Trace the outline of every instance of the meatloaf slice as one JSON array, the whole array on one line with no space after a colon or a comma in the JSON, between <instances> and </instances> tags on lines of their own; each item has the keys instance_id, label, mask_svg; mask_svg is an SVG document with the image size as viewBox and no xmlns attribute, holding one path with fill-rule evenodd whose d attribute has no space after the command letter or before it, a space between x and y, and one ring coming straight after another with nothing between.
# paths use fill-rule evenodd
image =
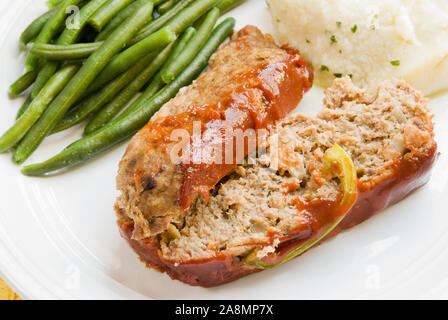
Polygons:
<instances>
[{"instance_id":1,"label":"meatloaf slice","mask_svg":"<svg viewBox=\"0 0 448 320\"><path fill-rule=\"evenodd\" d=\"M175 224L163 234L140 240L132 240L133 221L123 212L119 213L119 226L123 236L148 265L188 284L208 287L222 284L260 270L247 264L247 257L255 253L257 257L266 261L277 262L284 256L284 252L301 243L312 240L316 233L323 233L315 228L325 216L321 215L327 205L340 197L341 191L340 179L322 179L319 170L324 153L335 144L339 144L351 157L356 167L358 178L358 200L339 225L339 229L351 227L359 223L374 213L400 200L427 182L430 169L436 157L437 144L434 140L432 118L422 94L401 81L387 81L380 85L375 94L371 95L353 86L349 78L336 79L333 86L326 91L323 110L316 118L298 114L289 117L278 125L265 154L257 158L254 164L246 164L239 166L215 187L207 204L199 197L181 223ZM310 204L317 200L315 210L305 210L297 203L302 203L307 198ZM277 170L271 170L270 165L277 162ZM279 152L270 152L275 145Z\"/></svg>"},{"instance_id":2,"label":"meatloaf slice","mask_svg":"<svg viewBox=\"0 0 448 320\"><path fill-rule=\"evenodd\" d=\"M270 35L263 35L257 28L249 26L236 33L231 41L223 45L210 61L208 71L201 75L192 85L181 90L177 96L162 107L149 123L132 139L120 164L116 187L122 192L116 203L117 210L126 214L134 223L133 238L137 240L157 235L172 227L171 223L181 224L186 211L199 194L206 197L217 182L235 168L237 164L251 151L247 147L239 157L227 162L199 163L188 164L173 161L172 153L179 144L178 140L172 138L173 134L182 130L192 136L195 131L194 123L200 123L199 130L202 137L200 143L202 149L217 143L214 138L230 129L253 130L268 129L278 120L282 119L297 106L305 92L311 87L312 74L296 50L290 48L277 46ZM191 153L194 158L194 150L187 150L186 154Z\"/></svg>"}]
</instances>

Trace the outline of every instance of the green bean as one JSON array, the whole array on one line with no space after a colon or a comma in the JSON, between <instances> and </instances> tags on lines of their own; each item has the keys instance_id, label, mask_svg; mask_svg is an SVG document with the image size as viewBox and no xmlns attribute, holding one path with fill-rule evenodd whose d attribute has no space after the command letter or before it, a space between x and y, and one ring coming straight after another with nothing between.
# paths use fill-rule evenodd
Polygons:
<instances>
[{"instance_id":1,"label":"green bean","mask_svg":"<svg viewBox=\"0 0 448 320\"><path fill-rule=\"evenodd\" d=\"M79 12L77 20L78 24L77 28L66 28L62 33L56 42L57 45L69 45L77 41L78 38L81 31L87 23L91 16L109 0L93 0L83 6ZM46 62L40 71L35 83L31 94L33 98L39 93L42 88L46 83L54 74L58 68L59 64L55 62ZM35 44L32 49L32 51L34 47L38 47L42 44Z\"/></svg>"},{"instance_id":2,"label":"green bean","mask_svg":"<svg viewBox=\"0 0 448 320\"><path fill-rule=\"evenodd\" d=\"M97 86L103 85L134 64L145 52L142 50L149 41L149 38L162 31L163 29L154 33L147 30L138 37L140 41L135 42L135 37L131 42L133 45L116 57L106 69L102 73L96 82ZM164 29L170 27L176 34L180 34L184 30L196 20L216 4L220 0L197 0L190 6L189 6L180 12L172 19L167 24ZM145 35L145 38L140 36Z\"/></svg>"},{"instance_id":3,"label":"green bean","mask_svg":"<svg viewBox=\"0 0 448 320\"><path fill-rule=\"evenodd\" d=\"M59 5L64 1L62 0L47 0L47 3L48 7L53 8Z\"/></svg>"},{"instance_id":4,"label":"green bean","mask_svg":"<svg viewBox=\"0 0 448 320\"><path fill-rule=\"evenodd\" d=\"M123 119L136 110L141 106L147 102L156 94L166 85L163 81L160 73L158 73L151 82L150 84L140 96L121 114L116 118L119 120Z\"/></svg>"},{"instance_id":5,"label":"green bean","mask_svg":"<svg viewBox=\"0 0 448 320\"><path fill-rule=\"evenodd\" d=\"M38 74L32 89L31 94L31 98L35 98L48 81L54 74L56 72L59 65L55 62L49 62L51 61L47 62L46 62Z\"/></svg>"},{"instance_id":6,"label":"green bean","mask_svg":"<svg viewBox=\"0 0 448 320\"><path fill-rule=\"evenodd\" d=\"M174 80L189 64L200 50L205 43L209 37L218 18L220 14L220 10L214 7L207 15L204 21L199 28L197 33L186 46L184 50L180 54L176 61L172 63L163 71L162 76L163 81L168 84Z\"/></svg>"},{"instance_id":7,"label":"green bean","mask_svg":"<svg viewBox=\"0 0 448 320\"><path fill-rule=\"evenodd\" d=\"M30 50L30 52L39 57L48 60L53 61L58 60L62 61L78 59L87 58L101 46L104 42L93 42L91 43L80 43L68 45L42 44L37 44L33 46Z\"/></svg>"},{"instance_id":8,"label":"green bean","mask_svg":"<svg viewBox=\"0 0 448 320\"><path fill-rule=\"evenodd\" d=\"M154 5L155 6L165 1L166 0L138 0L133 3L129 5L123 10L114 17L97 36L94 41L100 41L105 40L118 25L123 21L131 14L134 12L136 7L143 2L152 1ZM152 20L152 16L149 20L150 21Z\"/></svg>"},{"instance_id":9,"label":"green bean","mask_svg":"<svg viewBox=\"0 0 448 320\"><path fill-rule=\"evenodd\" d=\"M109 82L109 81L135 64L140 59L152 51L158 50L164 47L168 44L176 40L176 35L170 27L165 27L136 44L130 47L116 56L101 73L95 81L95 88Z\"/></svg>"},{"instance_id":10,"label":"green bean","mask_svg":"<svg viewBox=\"0 0 448 320\"><path fill-rule=\"evenodd\" d=\"M90 0L87 4L82 7L79 12L78 21L79 23L77 28L66 28L57 41L57 44L62 45L67 45L76 42L83 27L88 23L90 18L98 12L105 4L109 0Z\"/></svg>"},{"instance_id":11,"label":"green bean","mask_svg":"<svg viewBox=\"0 0 448 320\"><path fill-rule=\"evenodd\" d=\"M38 73L37 71L29 71L23 75L10 86L10 93L15 96L19 95L25 91L29 87L30 87L36 78Z\"/></svg>"},{"instance_id":12,"label":"green bean","mask_svg":"<svg viewBox=\"0 0 448 320\"><path fill-rule=\"evenodd\" d=\"M161 15L162 15L174 7L175 3L176 4L174 0L168 0L157 7L157 13Z\"/></svg>"},{"instance_id":13,"label":"green bean","mask_svg":"<svg viewBox=\"0 0 448 320\"><path fill-rule=\"evenodd\" d=\"M85 129L85 133L88 134L97 130L113 119L149 80L162 66L165 62L165 65L172 63L179 54L182 51L186 44L197 31L191 26L184 33L176 43L173 49L173 45L171 45L162 52L145 71L125 88L111 103L100 111L90 122ZM159 71L143 94L132 104L126 110L120 117L121 118L135 109L143 102L145 102L164 86L164 82L161 78L161 71Z\"/></svg>"},{"instance_id":14,"label":"green bean","mask_svg":"<svg viewBox=\"0 0 448 320\"><path fill-rule=\"evenodd\" d=\"M86 91L96 77L112 58L118 52L130 41L135 34L144 24L152 13L153 6L151 2L142 6L134 15L130 17L115 31L112 34L96 52L91 55L72 79L67 84L63 90L50 105L45 111L39 120L27 134L17 148L14 154L14 159L17 163L21 163L27 159L65 114L77 101Z\"/></svg>"},{"instance_id":15,"label":"green bean","mask_svg":"<svg viewBox=\"0 0 448 320\"><path fill-rule=\"evenodd\" d=\"M196 20L206 13L217 4L221 0L197 0L189 6L183 10L177 15L170 20L167 24L167 26L171 26L176 33L179 34L189 26L193 24Z\"/></svg>"},{"instance_id":16,"label":"green bean","mask_svg":"<svg viewBox=\"0 0 448 320\"><path fill-rule=\"evenodd\" d=\"M165 2L166 1L168 0L150 0L153 2L154 6L157 6ZM178 1L180 0L176 0L176 2Z\"/></svg>"},{"instance_id":17,"label":"green bean","mask_svg":"<svg viewBox=\"0 0 448 320\"><path fill-rule=\"evenodd\" d=\"M62 4L55 12L45 24L35 41L35 43L49 43L65 23L66 13L66 8L73 5L78 5L83 0L65 0ZM38 58L32 54L28 54L25 64L28 72L35 70L38 62Z\"/></svg>"},{"instance_id":18,"label":"green bean","mask_svg":"<svg viewBox=\"0 0 448 320\"><path fill-rule=\"evenodd\" d=\"M216 7L221 10L221 14L224 14L243 3L244 2L248 0L221 0L217 5Z\"/></svg>"},{"instance_id":19,"label":"green bean","mask_svg":"<svg viewBox=\"0 0 448 320\"><path fill-rule=\"evenodd\" d=\"M103 41L126 19L141 5L152 0L136 0L118 13L104 28L100 33L96 36L95 41Z\"/></svg>"},{"instance_id":20,"label":"green bean","mask_svg":"<svg viewBox=\"0 0 448 320\"><path fill-rule=\"evenodd\" d=\"M136 37L131 41L131 45L138 42L155 32L161 28L170 20L178 14L195 0L182 0L175 6L170 10L163 15L158 18L150 23L140 31Z\"/></svg>"},{"instance_id":21,"label":"green bean","mask_svg":"<svg viewBox=\"0 0 448 320\"><path fill-rule=\"evenodd\" d=\"M223 15L228 12L234 8L238 6L248 0L220 0L220 1L216 6L219 10L220 8L221 15ZM194 24L194 26L197 26L203 23L205 17L203 15L201 18L197 20Z\"/></svg>"},{"instance_id":22,"label":"green bean","mask_svg":"<svg viewBox=\"0 0 448 320\"><path fill-rule=\"evenodd\" d=\"M32 99L31 95L28 95L28 96L19 109L16 115L16 120L20 118L23 114L29 107L30 106L33 99Z\"/></svg>"},{"instance_id":23,"label":"green bean","mask_svg":"<svg viewBox=\"0 0 448 320\"><path fill-rule=\"evenodd\" d=\"M88 98L77 107L68 112L52 131L54 133L67 129L83 121L89 116L97 111L110 101L131 81L154 59L155 54L150 54L137 63L135 66L124 73L101 90Z\"/></svg>"},{"instance_id":24,"label":"green bean","mask_svg":"<svg viewBox=\"0 0 448 320\"><path fill-rule=\"evenodd\" d=\"M20 47L23 48L32 40L38 35L48 20L54 15L58 8L55 8L48 11L34 20L22 33L20 37L19 44L20 42Z\"/></svg>"},{"instance_id":25,"label":"green bean","mask_svg":"<svg viewBox=\"0 0 448 320\"><path fill-rule=\"evenodd\" d=\"M39 118L49 104L64 87L71 77L75 74L78 69L78 66L68 66L63 68L50 79L46 86L42 89L40 94L33 100L25 112L17 121L0 139L0 152L4 152L15 146L25 135Z\"/></svg>"},{"instance_id":26,"label":"green bean","mask_svg":"<svg viewBox=\"0 0 448 320\"><path fill-rule=\"evenodd\" d=\"M45 162L24 167L22 173L26 175L37 176L45 175L68 169L72 167L86 162L94 158L129 137L147 123L147 122L158 109L176 95L180 88L190 84L202 71L207 65L209 59L223 41L230 35L235 24L235 20L231 18L226 19L217 27L208 41L193 61L175 81L168 85L143 106L122 120L116 120L110 123L99 130L81 139L70 145L57 155Z\"/></svg>"},{"instance_id":27,"label":"green bean","mask_svg":"<svg viewBox=\"0 0 448 320\"><path fill-rule=\"evenodd\" d=\"M179 56L190 41L192 37L196 34L196 30L192 27L189 27L184 33L177 43L175 47L161 70L157 74L146 89L118 118L122 119L137 109L151 98L160 90L166 85L162 78L162 75L165 70L174 63L176 62Z\"/></svg>"},{"instance_id":28,"label":"green bean","mask_svg":"<svg viewBox=\"0 0 448 320\"><path fill-rule=\"evenodd\" d=\"M176 43L176 45L166 62L161 71L165 70L167 66L168 66L175 62L175 61L190 41L196 34L197 32L195 28L193 27L188 27Z\"/></svg>"},{"instance_id":29,"label":"green bean","mask_svg":"<svg viewBox=\"0 0 448 320\"><path fill-rule=\"evenodd\" d=\"M89 134L97 130L102 127L114 118L132 99L145 85L151 78L161 67L166 60L173 49L174 44L170 44L140 73L128 86L121 91L118 96L113 99L109 104L102 109L93 117L84 130L85 134Z\"/></svg>"},{"instance_id":30,"label":"green bean","mask_svg":"<svg viewBox=\"0 0 448 320\"><path fill-rule=\"evenodd\" d=\"M165 86L165 84L162 78L161 73L158 73L151 82L150 84L142 94L135 102L134 104L129 107L129 109L124 112L123 117L129 114L134 110L135 110L141 105L147 101L152 97L160 90Z\"/></svg>"},{"instance_id":31,"label":"green bean","mask_svg":"<svg viewBox=\"0 0 448 320\"><path fill-rule=\"evenodd\" d=\"M89 22L97 31L101 31L108 22L112 19L123 9L135 0L111 0L99 10L90 18Z\"/></svg>"}]
</instances>

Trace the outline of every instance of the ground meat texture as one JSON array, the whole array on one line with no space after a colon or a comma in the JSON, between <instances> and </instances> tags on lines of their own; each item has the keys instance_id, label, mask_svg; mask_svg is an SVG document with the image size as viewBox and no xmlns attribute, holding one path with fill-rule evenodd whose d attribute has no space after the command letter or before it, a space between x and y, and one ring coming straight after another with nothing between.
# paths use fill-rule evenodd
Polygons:
<instances>
[{"instance_id":1,"label":"ground meat texture","mask_svg":"<svg viewBox=\"0 0 448 320\"><path fill-rule=\"evenodd\" d=\"M342 191L338 179L323 179L314 173L320 168L323 155L327 149L337 143L351 156L358 173L358 200L332 235L361 222L373 214L402 199L427 182L430 170L436 158L437 145L434 139L432 117L422 94L401 81L387 81L381 84L373 95L355 87L349 78L336 79L332 87L326 91L323 110L315 118L299 114L290 116L278 124L265 154L258 156L252 164L247 163L236 168L211 192L208 204L199 197L180 222L172 225L172 230L157 236L138 241L131 239L133 223L125 214L119 214L119 225L123 236L147 264L185 283L207 287L223 284L259 270L249 268L241 260L256 248L263 247L258 252L259 257L276 255L283 244L269 236L274 232L286 238L293 231L300 230L300 239L306 238L311 231L310 217L294 205L296 199L302 196L324 198L329 200L338 199ZM279 150L275 153L269 152L274 146ZM277 163L276 170L271 169L272 162Z\"/></svg>"},{"instance_id":2,"label":"ground meat texture","mask_svg":"<svg viewBox=\"0 0 448 320\"><path fill-rule=\"evenodd\" d=\"M132 139L120 164L116 187L122 192L116 203L116 210L123 213L134 222L133 239L141 239L158 235L169 230L173 231L172 224L181 224L190 205L201 195L207 199L210 190L225 176L235 168L238 161L242 160L251 150L247 149L241 157L228 164L217 164L190 166L173 162L171 153L179 142L170 140L170 135L177 129L182 129L191 134L194 130L193 121L201 121L202 146L213 145L215 136L227 129L268 129L277 121L282 119L297 106L303 95L311 86L312 74L296 50L277 46L270 35L263 35L257 28L248 26L234 35L231 41L223 45L211 59L208 70L203 74L190 86L182 89L177 96L163 106L148 124Z\"/></svg>"}]
</instances>

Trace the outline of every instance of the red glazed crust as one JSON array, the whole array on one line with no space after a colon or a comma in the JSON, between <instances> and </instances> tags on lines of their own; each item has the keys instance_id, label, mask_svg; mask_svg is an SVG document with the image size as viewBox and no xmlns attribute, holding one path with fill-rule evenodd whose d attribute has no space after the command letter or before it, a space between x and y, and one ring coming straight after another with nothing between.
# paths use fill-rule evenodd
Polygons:
<instances>
[{"instance_id":1,"label":"red glazed crust","mask_svg":"<svg viewBox=\"0 0 448 320\"><path fill-rule=\"evenodd\" d=\"M395 164L391 174L383 177L372 186L366 183L358 185L359 192L358 199L354 206L331 236L335 235L340 231L355 226L385 208L398 202L428 182L431 169L437 157L437 146L435 142L426 154L417 155L403 158ZM224 284L238 279L252 273L259 272L259 270L250 268L243 264L238 257L222 255L211 261L199 262L179 265L163 259L155 242L147 239L138 241L132 239L133 224L130 220L121 219L118 223L123 236L134 250L147 265L161 272L165 272L172 278L193 286L212 287ZM281 243L278 248L283 248Z\"/></svg>"},{"instance_id":2,"label":"red glazed crust","mask_svg":"<svg viewBox=\"0 0 448 320\"><path fill-rule=\"evenodd\" d=\"M373 187L367 183L358 183L358 197L357 201L351 210L344 219L338 226L339 230L344 230L353 227L374 215L384 209L402 200L429 181L432 167L437 157L437 145L434 141L431 147L426 154L422 154L411 157L405 157L395 163L392 174L384 177L375 183Z\"/></svg>"}]
</instances>

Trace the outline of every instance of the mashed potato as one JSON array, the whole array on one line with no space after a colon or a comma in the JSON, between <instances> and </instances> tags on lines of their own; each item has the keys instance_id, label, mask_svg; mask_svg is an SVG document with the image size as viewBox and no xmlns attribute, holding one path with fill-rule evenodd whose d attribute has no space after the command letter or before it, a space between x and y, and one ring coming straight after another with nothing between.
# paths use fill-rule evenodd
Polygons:
<instances>
[{"instance_id":1,"label":"mashed potato","mask_svg":"<svg viewBox=\"0 0 448 320\"><path fill-rule=\"evenodd\" d=\"M318 85L328 86L336 76L350 75L355 83L362 87L375 87L382 79L401 78L408 81L428 95L448 88L448 0L267 0L279 40L299 49L304 57L313 67Z\"/></svg>"}]
</instances>

